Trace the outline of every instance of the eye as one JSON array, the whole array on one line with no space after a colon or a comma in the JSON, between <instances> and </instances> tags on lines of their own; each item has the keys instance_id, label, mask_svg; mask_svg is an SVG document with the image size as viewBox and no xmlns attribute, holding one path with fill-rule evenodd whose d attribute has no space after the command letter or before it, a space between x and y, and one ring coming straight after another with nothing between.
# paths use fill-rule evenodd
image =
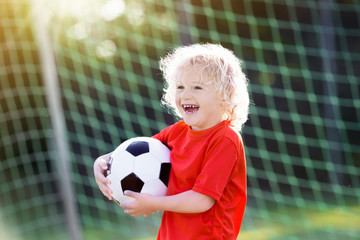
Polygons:
<instances>
[{"instance_id":1,"label":"eye","mask_svg":"<svg viewBox=\"0 0 360 240\"><path fill-rule=\"evenodd\" d=\"M195 86L194 89L197 90L201 90L204 89L200 86Z\"/></svg>"},{"instance_id":2,"label":"eye","mask_svg":"<svg viewBox=\"0 0 360 240\"><path fill-rule=\"evenodd\" d=\"M184 89L184 86L182 85L177 85L176 89Z\"/></svg>"}]
</instances>

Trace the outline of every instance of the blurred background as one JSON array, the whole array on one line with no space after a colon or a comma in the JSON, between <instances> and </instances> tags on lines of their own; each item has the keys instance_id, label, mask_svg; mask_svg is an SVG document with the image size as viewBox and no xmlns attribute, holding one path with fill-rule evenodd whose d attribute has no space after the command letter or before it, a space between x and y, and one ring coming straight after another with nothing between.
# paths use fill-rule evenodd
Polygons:
<instances>
[{"instance_id":1,"label":"blurred background","mask_svg":"<svg viewBox=\"0 0 360 240\"><path fill-rule=\"evenodd\" d=\"M136 136L150 136L177 120L160 104L163 82L157 61L175 47L192 43L219 43L232 50L243 62L243 68L250 82L249 90L253 102L249 119L242 132L246 150L248 178L248 201L242 228L238 239L272 240L319 239L360 239L360 3L356 0L250 0L60 0L0 0L0 236L1 240L44 239L155 239L162 215L156 214L146 218L133 218L125 215L115 203L104 199L93 178L92 164L98 156L111 151L124 140Z\"/></svg>"}]
</instances>

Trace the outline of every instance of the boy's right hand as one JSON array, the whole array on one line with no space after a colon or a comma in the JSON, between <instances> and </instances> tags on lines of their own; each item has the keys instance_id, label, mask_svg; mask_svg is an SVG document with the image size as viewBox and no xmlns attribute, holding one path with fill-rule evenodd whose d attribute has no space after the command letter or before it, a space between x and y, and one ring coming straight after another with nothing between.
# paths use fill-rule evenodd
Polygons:
<instances>
[{"instance_id":1,"label":"boy's right hand","mask_svg":"<svg viewBox=\"0 0 360 240\"><path fill-rule=\"evenodd\" d=\"M107 186L112 183L111 182L107 177L106 179L106 172L108 169L108 162L110 155L111 154L106 154L108 155L104 155L96 159L93 166L94 174L96 182L104 196L106 196L109 200L113 200L111 194L112 193L111 189Z\"/></svg>"}]
</instances>

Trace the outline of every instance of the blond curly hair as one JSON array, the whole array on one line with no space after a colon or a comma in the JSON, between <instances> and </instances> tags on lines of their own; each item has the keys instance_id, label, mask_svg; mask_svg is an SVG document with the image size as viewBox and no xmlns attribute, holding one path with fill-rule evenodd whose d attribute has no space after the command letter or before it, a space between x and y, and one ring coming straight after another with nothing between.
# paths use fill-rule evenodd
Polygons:
<instances>
[{"instance_id":1,"label":"blond curly hair","mask_svg":"<svg viewBox=\"0 0 360 240\"><path fill-rule=\"evenodd\" d=\"M248 81L241 67L241 61L235 56L233 52L225 48L218 44L208 44L195 44L188 46L184 46L177 48L160 60L160 69L165 79L164 94L163 93L162 103L174 110L177 115L181 117L176 107L175 100L176 82L182 75L185 68L197 66L201 66L201 74L206 73L210 80L214 82L216 89L226 104L228 119L233 127L240 131L247 120L250 102L248 90Z\"/></svg>"}]
</instances>

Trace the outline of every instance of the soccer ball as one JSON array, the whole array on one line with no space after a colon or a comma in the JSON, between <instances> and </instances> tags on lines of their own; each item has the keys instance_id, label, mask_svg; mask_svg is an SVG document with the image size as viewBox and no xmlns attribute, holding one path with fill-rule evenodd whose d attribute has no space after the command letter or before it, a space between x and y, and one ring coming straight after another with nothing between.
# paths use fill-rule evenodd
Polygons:
<instances>
[{"instance_id":1,"label":"soccer ball","mask_svg":"<svg viewBox=\"0 0 360 240\"><path fill-rule=\"evenodd\" d=\"M129 190L141 193L145 193L157 196L164 196L166 195L171 166L170 159L170 150L158 140L150 137L136 137L128 140L119 145L111 155L106 177L112 182L109 186L113 192L112 197L117 204L121 203L130 202L134 200L133 198L123 195L125 190Z\"/></svg>"}]
</instances>

